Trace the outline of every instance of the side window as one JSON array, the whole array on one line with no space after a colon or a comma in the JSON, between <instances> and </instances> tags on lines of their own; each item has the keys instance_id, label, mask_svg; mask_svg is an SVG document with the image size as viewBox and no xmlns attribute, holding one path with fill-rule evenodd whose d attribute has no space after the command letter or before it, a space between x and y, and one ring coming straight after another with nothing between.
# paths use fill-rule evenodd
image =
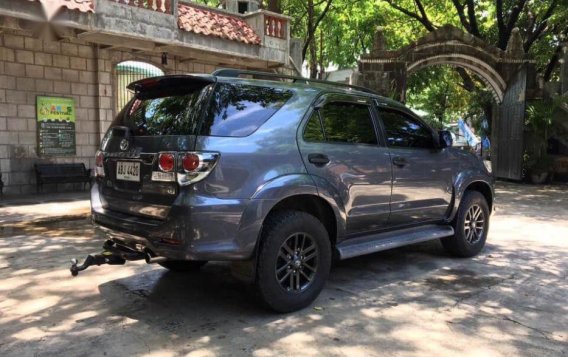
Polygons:
<instances>
[{"instance_id":1,"label":"side window","mask_svg":"<svg viewBox=\"0 0 568 357\"><path fill-rule=\"evenodd\" d=\"M423 124L411 117L399 112L380 110L380 116L385 128L387 145L390 147L415 148L434 148L434 141L431 130Z\"/></svg>"},{"instance_id":2,"label":"side window","mask_svg":"<svg viewBox=\"0 0 568 357\"><path fill-rule=\"evenodd\" d=\"M309 120L304 130L303 136L305 141L312 142L324 142L325 140L318 112L314 111Z\"/></svg>"},{"instance_id":3,"label":"side window","mask_svg":"<svg viewBox=\"0 0 568 357\"><path fill-rule=\"evenodd\" d=\"M256 130L283 106L293 95L292 91L275 88L239 84L219 83L214 90L212 100L202 125L201 135L214 136L239 137L248 136Z\"/></svg>"},{"instance_id":4,"label":"side window","mask_svg":"<svg viewBox=\"0 0 568 357\"><path fill-rule=\"evenodd\" d=\"M319 110L327 143L328 142L356 143L361 144L377 144L377 139L369 108L367 105L345 102L332 102L325 105Z\"/></svg>"}]
</instances>

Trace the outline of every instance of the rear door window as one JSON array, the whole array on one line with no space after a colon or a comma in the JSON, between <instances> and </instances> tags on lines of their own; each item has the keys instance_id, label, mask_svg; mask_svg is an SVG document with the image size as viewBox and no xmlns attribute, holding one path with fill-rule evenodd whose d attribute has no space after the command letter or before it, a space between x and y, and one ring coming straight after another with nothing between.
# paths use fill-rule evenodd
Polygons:
<instances>
[{"instance_id":1,"label":"rear door window","mask_svg":"<svg viewBox=\"0 0 568 357\"><path fill-rule=\"evenodd\" d=\"M220 83L216 87L200 131L200 135L213 136L221 136L238 137L247 136L254 132L286 103L292 97L293 92L289 90L274 88L240 84Z\"/></svg>"},{"instance_id":2,"label":"rear door window","mask_svg":"<svg viewBox=\"0 0 568 357\"><path fill-rule=\"evenodd\" d=\"M331 102L326 104L318 110L323 128L323 133L327 142L361 144L377 144L378 142L369 106L365 104L361 104L349 102ZM309 142L311 138L307 138Z\"/></svg>"}]
</instances>

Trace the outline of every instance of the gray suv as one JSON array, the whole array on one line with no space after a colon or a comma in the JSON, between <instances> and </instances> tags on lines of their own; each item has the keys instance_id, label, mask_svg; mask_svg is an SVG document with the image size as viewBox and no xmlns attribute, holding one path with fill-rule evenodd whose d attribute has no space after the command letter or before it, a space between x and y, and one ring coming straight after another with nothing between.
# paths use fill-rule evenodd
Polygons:
<instances>
[{"instance_id":1,"label":"gray suv","mask_svg":"<svg viewBox=\"0 0 568 357\"><path fill-rule=\"evenodd\" d=\"M196 270L208 261L231 261L234 274L256 284L261 298L270 308L280 312L293 311L309 305L322 290L334 259L344 259L415 243L438 239L452 255L468 258L480 252L486 241L494 198L493 179L479 159L469 153L451 147L451 137L448 132L435 132L406 107L363 88L257 72L220 70L210 75L179 75L151 78L132 83L129 87L135 94L131 102L119 113L104 137L96 157L96 181L91 193L93 223L108 235L102 254L88 256L81 266L74 260L71 269L73 275L93 264L123 264L128 260L144 259L174 271Z\"/></svg>"}]
</instances>

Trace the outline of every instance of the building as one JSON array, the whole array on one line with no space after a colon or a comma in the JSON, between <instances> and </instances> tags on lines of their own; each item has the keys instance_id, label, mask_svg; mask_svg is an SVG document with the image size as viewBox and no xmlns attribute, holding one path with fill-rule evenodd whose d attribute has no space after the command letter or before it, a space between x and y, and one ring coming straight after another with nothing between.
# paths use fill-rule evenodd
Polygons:
<instances>
[{"instance_id":1,"label":"building","mask_svg":"<svg viewBox=\"0 0 568 357\"><path fill-rule=\"evenodd\" d=\"M1 0L0 5L0 172L5 185L4 192L13 194L35 192L34 164L40 162L83 162L89 168L94 167L94 156L101 138L118 110L131 95L123 88L130 81L158 74L209 73L217 68L228 67L270 71L291 68L288 17L259 9L258 0L222 0L222 9L206 7L195 3L170 0ZM39 150L42 134L38 133L38 98L42 96L48 97L47 102L62 98L71 99L74 106L74 144L63 150Z\"/></svg>"}]
</instances>

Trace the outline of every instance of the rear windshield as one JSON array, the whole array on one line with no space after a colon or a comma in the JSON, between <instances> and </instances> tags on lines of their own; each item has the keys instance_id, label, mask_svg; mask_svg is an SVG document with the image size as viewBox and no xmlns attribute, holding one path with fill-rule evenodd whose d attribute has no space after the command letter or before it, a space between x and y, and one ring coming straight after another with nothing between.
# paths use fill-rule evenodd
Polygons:
<instances>
[{"instance_id":1,"label":"rear windshield","mask_svg":"<svg viewBox=\"0 0 568 357\"><path fill-rule=\"evenodd\" d=\"M200 133L201 135L216 136L226 136L237 137L249 135L257 129L286 103L293 95L292 91L273 88L248 85L223 83L217 85L206 114Z\"/></svg>"},{"instance_id":2,"label":"rear windshield","mask_svg":"<svg viewBox=\"0 0 568 357\"><path fill-rule=\"evenodd\" d=\"M212 86L208 86L203 89L196 90L192 92L164 97L145 99L135 99L128 111L128 114L124 115L124 121L121 125L129 127L132 131L134 135L147 136L170 135L194 135L197 129L207 94Z\"/></svg>"},{"instance_id":3,"label":"rear windshield","mask_svg":"<svg viewBox=\"0 0 568 357\"><path fill-rule=\"evenodd\" d=\"M142 99L134 99L124 114L119 114L116 125L125 126L131 129L132 135L145 136L174 135L194 135L239 137L249 135L257 129L287 102L293 95L292 91L265 87L237 84L218 83L214 88L212 84L193 91L156 98Z\"/></svg>"}]
</instances>

